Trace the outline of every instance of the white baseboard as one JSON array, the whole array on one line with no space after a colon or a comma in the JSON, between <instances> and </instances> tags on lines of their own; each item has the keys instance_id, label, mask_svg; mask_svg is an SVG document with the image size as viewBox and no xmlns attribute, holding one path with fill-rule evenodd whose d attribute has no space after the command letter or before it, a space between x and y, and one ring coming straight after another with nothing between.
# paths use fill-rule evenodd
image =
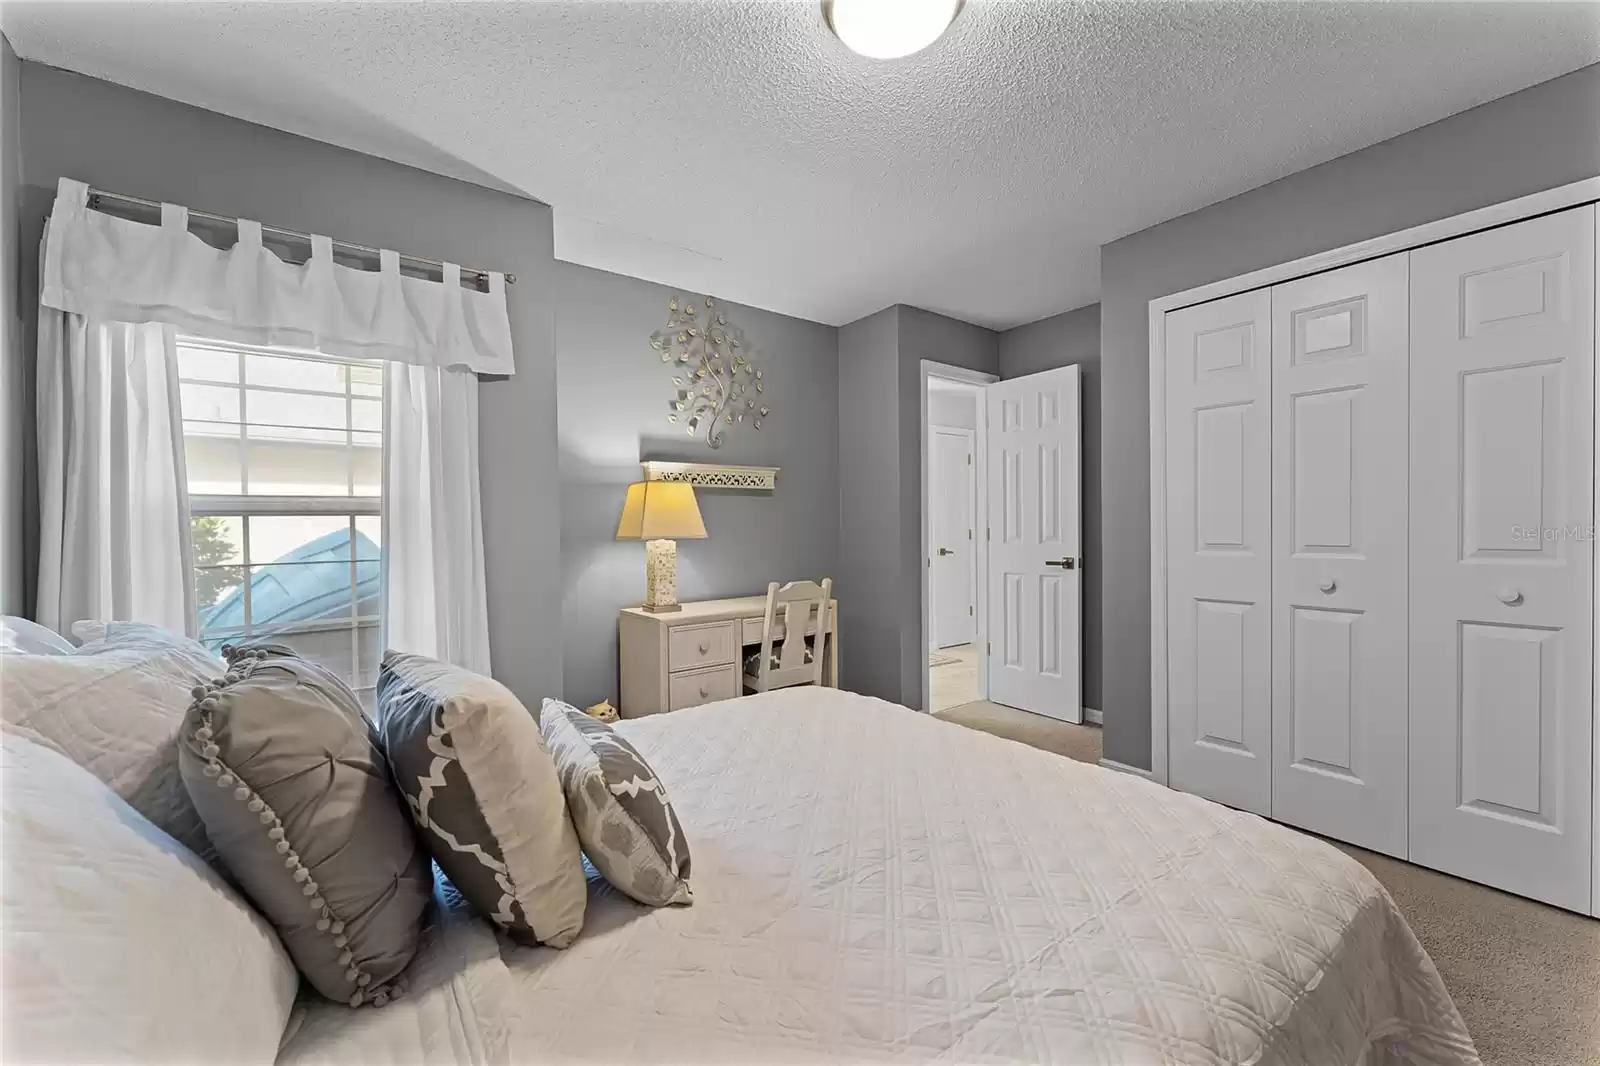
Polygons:
<instances>
[{"instance_id":1,"label":"white baseboard","mask_svg":"<svg viewBox=\"0 0 1600 1066\"><path fill-rule=\"evenodd\" d=\"M1143 778L1147 780L1154 780L1152 771L1102 757L1098 762L1101 767Z\"/></svg>"},{"instance_id":2,"label":"white baseboard","mask_svg":"<svg viewBox=\"0 0 1600 1066\"><path fill-rule=\"evenodd\" d=\"M1096 725L1103 725L1103 713L1098 709L1084 706L1083 710L1084 720L1088 723Z\"/></svg>"}]
</instances>

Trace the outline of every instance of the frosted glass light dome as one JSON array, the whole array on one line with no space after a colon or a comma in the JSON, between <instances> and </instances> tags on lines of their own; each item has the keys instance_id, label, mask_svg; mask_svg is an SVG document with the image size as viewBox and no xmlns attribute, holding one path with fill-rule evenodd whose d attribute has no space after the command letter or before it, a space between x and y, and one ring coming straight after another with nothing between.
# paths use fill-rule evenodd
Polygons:
<instances>
[{"instance_id":1,"label":"frosted glass light dome","mask_svg":"<svg viewBox=\"0 0 1600 1066\"><path fill-rule=\"evenodd\" d=\"M895 59L918 52L937 40L952 23L962 4L962 0L824 0L824 12L831 29L847 47L861 55L876 59Z\"/></svg>"}]
</instances>

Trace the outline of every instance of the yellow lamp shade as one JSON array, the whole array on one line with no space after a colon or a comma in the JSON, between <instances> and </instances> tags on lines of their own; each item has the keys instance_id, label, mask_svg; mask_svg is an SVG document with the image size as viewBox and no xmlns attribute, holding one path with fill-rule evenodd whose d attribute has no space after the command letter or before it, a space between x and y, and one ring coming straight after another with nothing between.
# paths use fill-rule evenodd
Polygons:
<instances>
[{"instance_id":1,"label":"yellow lamp shade","mask_svg":"<svg viewBox=\"0 0 1600 1066\"><path fill-rule=\"evenodd\" d=\"M616 536L618 540L691 539L706 538L707 534L696 500L692 485L683 482L649 481L630 484Z\"/></svg>"}]
</instances>

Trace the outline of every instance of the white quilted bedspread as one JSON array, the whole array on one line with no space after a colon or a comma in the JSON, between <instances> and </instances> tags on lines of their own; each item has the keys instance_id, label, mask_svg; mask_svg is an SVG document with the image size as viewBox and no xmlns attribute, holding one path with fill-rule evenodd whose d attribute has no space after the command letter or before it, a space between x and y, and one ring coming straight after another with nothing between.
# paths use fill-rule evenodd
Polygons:
<instances>
[{"instance_id":1,"label":"white quilted bedspread","mask_svg":"<svg viewBox=\"0 0 1600 1066\"><path fill-rule=\"evenodd\" d=\"M692 846L693 905L653 911L596 886L582 936L566 951L500 945L505 968L491 998L504 1043L483 1046L482 1061L610 1063L864 1061L1247 1064L1477 1063L1474 1047L1435 969L1386 893L1360 865L1327 844L1244 813L856 695L825 689L792 689L621 724L666 784Z\"/></svg>"}]
</instances>

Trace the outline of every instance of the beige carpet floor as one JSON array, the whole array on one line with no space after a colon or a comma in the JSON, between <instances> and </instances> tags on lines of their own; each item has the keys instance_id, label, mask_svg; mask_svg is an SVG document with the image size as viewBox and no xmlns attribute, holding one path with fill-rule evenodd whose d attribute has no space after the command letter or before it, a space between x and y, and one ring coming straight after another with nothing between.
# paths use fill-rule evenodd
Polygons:
<instances>
[{"instance_id":1,"label":"beige carpet floor","mask_svg":"<svg viewBox=\"0 0 1600 1066\"><path fill-rule=\"evenodd\" d=\"M1597 1066L1600 1062L1600 922L1346 845L1332 842L1367 867L1392 895L1441 974L1475 1040L1485 1066ZM1076 726L981 700L934 713L937 717L1083 761L1095 762L1102 756L1099 727Z\"/></svg>"}]
</instances>

